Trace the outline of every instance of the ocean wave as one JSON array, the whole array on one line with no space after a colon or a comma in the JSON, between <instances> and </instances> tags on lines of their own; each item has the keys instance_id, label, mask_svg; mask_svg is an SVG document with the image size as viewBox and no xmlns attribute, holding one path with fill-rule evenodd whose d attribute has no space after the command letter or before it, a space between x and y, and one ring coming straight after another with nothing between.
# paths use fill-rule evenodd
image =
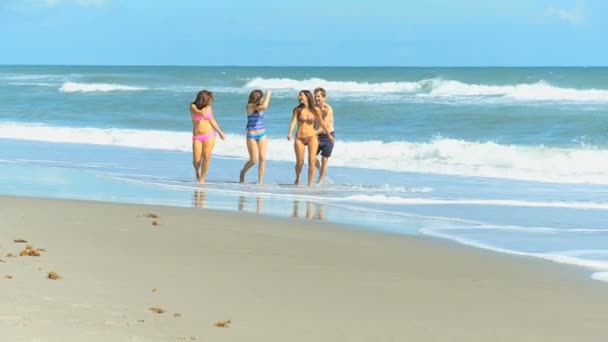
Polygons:
<instances>
[{"instance_id":1,"label":"ocean wave","mask_svg":"<svg viewBox=\"0 0 608 342\"><path fill-rule=\"evenodd\" d=\"M76 77L80 75L69 74L71 75L44 74L26 74L4 73L0 73L0 79L4 80L13 81L29 81L52 80L62 80L68 77Z\"/></svg>"},{"instance_id":2,"label":"ocean wave","mask_svg":"<svg viewBox=\"0 0 608 342\"><path fill-rule=\"evenodd\" d=\"M436 86L427 94L422 95L434 97L483 97L487 96L494 97L502 97L506 99L529 101L558 101L581 102L608 102L608 90L596 89L585 89L565 88L557 87L543 81L532 84L523 84L498 86L479 84L469 84L451 80L438 82Z\"/></svg>"},{"instance_id":3,"label":"ocean wave","mask_svg":"<svg viewBox=\"0 0 608 342\"><path fill-rule=\"evenodd\" d=\"M215 86L211 83L208 88L220 93L245 94L255 88L275 90L278 97L292 96L294 92L303 89L311 90L317 87L323 87L330 93L332 98L350 101L397 102L414 103L436 102L457 104L462 103L498 103L531 102L597 103L602 104L608 103L608 89L584 88L577 88L558 86L542 80L535 83L522 83L501 85L478 83L469 83L454 79L426 78L420 80L371 82L347 80L329 80L321 78L310 78L304 79L255 77L244 81L243 85L225 86ZM9 84L18 85L47 86L57 83L59 92L72 93L138 91L155 90L169 92L195 92L201 87L194 84L162 84L152 85L144 83L139 85L127 85L116 83L97 83L75 82L73 78L81 78L83 75L52 75L0 74L0 79L8 80Z\"/></svg>"},{"instance_id":4,"label":"ocean wave","mask_svg":"<svg viewBox=\"0 0 608 342\"><path fill-rule=\"evenodd\" d=\"M81 92L101 92L124 91L138 91L147 90L150 88L144 87L140 87L123 85L119 84L97 83L87 83L65 82L59 89L60 92L70 93Z\"/></svg>"},{"instance_id":5,"label":"ocean wave","mask_svg":"<svg viewBox=\"0 0 608 342\"><path fill-rule=\"evenodd\" d=\"M255 78L246 83L244 88L259 88L277 90L290 90L313 89L317 87L322 87L329 91L344 92L367 93L410 93L420 91L431 87L434 81L432 79L410 82L385 82L375 83L348 81L330 81L318 78L314 78L303 80L297 80L286 78Z\"/></svg>"},{"instance_id":6,"label":"ocean wave","mask_svg":"<svg viewBox=\"0 0 608 342\"><path fill-rule=\"evenodd\" d=\"M608 150L585 146L577 148L556 148L541 146L502 145L494 142L476 142L438 137L430 141L418 143L403 141L390 142L376 141L337 141L332 158L332 166L360 167L370 169L437 174L528 180L546 182L569 183L608 184L608 169L598 167L597 160L608 160ZM84 128L63 127L5 122L0 122L0 138L87 144L96 144L184 151L191 151L191 132L183 132L152 130ZM228 134L226 141L218 141L214 153L227 157L247 159L247 152L243 145L244 137L240 134ZM267 160L293 161L293 144L284 139L271 138L268 143Z\"/></svg>"},{"instance_id":7,"label":"ocean wave","mask_svg":"<svg viewBox=\"0 0 608 342\"><path fill-rule=\"evenodd\" d=\"M367 82L345 81L331 81L319 78L300 80L285 78L262 78L258 77L247 82L243 88L256 88L291 91L303 89L313 89L320 86L324 88L334 96L338 98L349 97L359 94L385 95L388 100L408 101L407 97L395 97L395 95L408 95L410 100L416 101L415 97L429 101L440 100L450 100L471 102L471 100L484 101L525 101L544 102L548 101L565 102L608 102L608 89L582 89L558 87L543 81L529 84L525 83L510 85L494 85L465 83L457 80L427 79L416 81L384 82L371 83Z\"/></svg>"},{"instance_id":8,"label":"ocean wave","mask_svg":"<svg viewBox=\"0 0 608 342\"><path fill-rule=\"evenodd\" d=\"M20 86L31 86L48 87L52 87L56 86L55 84L46 82L10 82L7 84L11 85Z\"/></svg>"}]
</instances>

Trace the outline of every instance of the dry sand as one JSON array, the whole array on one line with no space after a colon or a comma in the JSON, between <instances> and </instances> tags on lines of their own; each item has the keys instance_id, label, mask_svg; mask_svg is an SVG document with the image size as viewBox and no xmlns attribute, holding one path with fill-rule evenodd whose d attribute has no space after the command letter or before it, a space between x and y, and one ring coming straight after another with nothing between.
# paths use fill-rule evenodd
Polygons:
<instances>
[{"instance_id":1,"label":"dry sand","mask_svg":"<svg viewBox=\"0 0 608 342\"><path fill-rule=\"evenodd\" d=\"M527 258L508 256L460 246L440 240L369 232L300 219L278 219L243 213L220 212L198 209L9 197L0 198L0 341L18 341L337 341L608 341L608 284L588 279L584 270ZM27 244L41 256L18 256ZM215 321L228 321L228 328L215 326ZM54 280L47 278L52 270L62 278ZM158 218L144 217L146 213L158 214ZM151 308L163 309L164 313L155 313ZM13 241L23 238L27 243Z\"/></svg>"}]
</instances>

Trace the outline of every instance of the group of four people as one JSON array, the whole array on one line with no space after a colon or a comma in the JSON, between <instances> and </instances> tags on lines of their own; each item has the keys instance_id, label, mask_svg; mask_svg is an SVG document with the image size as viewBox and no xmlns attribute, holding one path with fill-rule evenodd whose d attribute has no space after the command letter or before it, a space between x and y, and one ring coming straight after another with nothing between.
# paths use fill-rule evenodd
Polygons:
<instances>
[{"instance_id":1,"label":"group of four people","mask_svg":"<svg viewBox=\"0 0 608 342\"><path fill-rule=\"evenodd\" d=\"M320 169L319 183L323 184L327 172L328 160L332 153L335 140L333 108L326 101L326 91L322 88L316 88L313 95L309 90L301 90L298 95L299 105L294 108L287 138L291 142L294 129L296 129L294 144L294 150L296 159L295 172L296 177L294 184L299 185L301 172L303 167L306 150L308 150L308 185L313 186L315 167ZM193 164L197 179L200 183L204 183L209 166L210 159L217 134L224 141L225 136L215 119L213 113L212 104L214 97L212 92L202 89L197 95L195 101L190 104L190 109L193 128L192 146L193 156ZM249 155L249 159L240 171L239 181L244 184L246 172L258 162L258 183L263 184L265 169L265 159L267 144L267 139L264 122L264 111L268 108L272 92L268 90L265 95L262 91L256 89L250 93L246 107L247 120L246 131L246 142ZM317 159L317 154L321 154L322 158L321 163Z\"/></svg>"}]
</instances>

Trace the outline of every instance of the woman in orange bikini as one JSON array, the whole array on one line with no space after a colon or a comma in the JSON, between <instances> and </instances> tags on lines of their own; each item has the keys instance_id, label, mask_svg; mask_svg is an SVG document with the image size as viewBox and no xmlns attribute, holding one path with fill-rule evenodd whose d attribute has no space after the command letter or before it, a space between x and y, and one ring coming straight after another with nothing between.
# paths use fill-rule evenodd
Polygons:
<instances>
[{"instance_id":1,"label":"woman in orange bikini","mask_svg":"<svg viewBox=\"0 0 608 342\"><path fill-rule=\"evenodd\" d=\"M211 154L215 144L216 134L224 141L225 136L213 116L213 111L211 104L214 99L213 93L206 90L201 90L197 95L196 100L190 104L190 109L193 128L192 146L193 154L193 164L196 174L196 178L200 183L204 183L209 166Z\"/></svg>"},{"instance_id":2,"label":"woman in orange bikini","mask_svg":"<svg viewBox=\"0 0 608 342\"><path fill-rule=\"evenodd\" d=\"M316 154L318 146L318 140L315 128L315 119L322 128L328 131L328 128L322 118L322 115L319 108L315 106L314 98L311 92L307 90L301 90L298 95L299 105L294 108L291 122L287 139L291 140L293 131L298 123L294 145L294 149L296 157L296 163L295 168L296 178L294 184L299 186L300 182L300 176L304 162L304 157L306 150L308 146L308 186L313 186L315 168ZM329 138L333 142L334 138L330 136Z\"/></svg>"}]
</instances>

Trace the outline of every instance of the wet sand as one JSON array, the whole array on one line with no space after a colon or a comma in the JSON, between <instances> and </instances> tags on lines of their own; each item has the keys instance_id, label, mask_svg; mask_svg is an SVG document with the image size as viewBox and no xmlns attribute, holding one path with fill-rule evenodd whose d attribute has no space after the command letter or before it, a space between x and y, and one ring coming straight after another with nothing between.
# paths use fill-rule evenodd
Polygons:
<instances>
[{"instance_id":1,"label":"wet sand","mask_svg":"<svg viewBox=\"0 0 608 342\"><path fill-rule=\"evenodd\" d=\"M361 341L608 341L608 284L588 279L584 270L528 258L509 256L466 247L436 239L369 232L310 220L270 218L243 212L222 212L198 209L0 196L0 332L6 341ZM19 256L28 244L40 256ZM48 279L49 272L56 272L62 279ZM215 323L227 323L227 327L218 327Z\"/></svg>"}]
</instances>

